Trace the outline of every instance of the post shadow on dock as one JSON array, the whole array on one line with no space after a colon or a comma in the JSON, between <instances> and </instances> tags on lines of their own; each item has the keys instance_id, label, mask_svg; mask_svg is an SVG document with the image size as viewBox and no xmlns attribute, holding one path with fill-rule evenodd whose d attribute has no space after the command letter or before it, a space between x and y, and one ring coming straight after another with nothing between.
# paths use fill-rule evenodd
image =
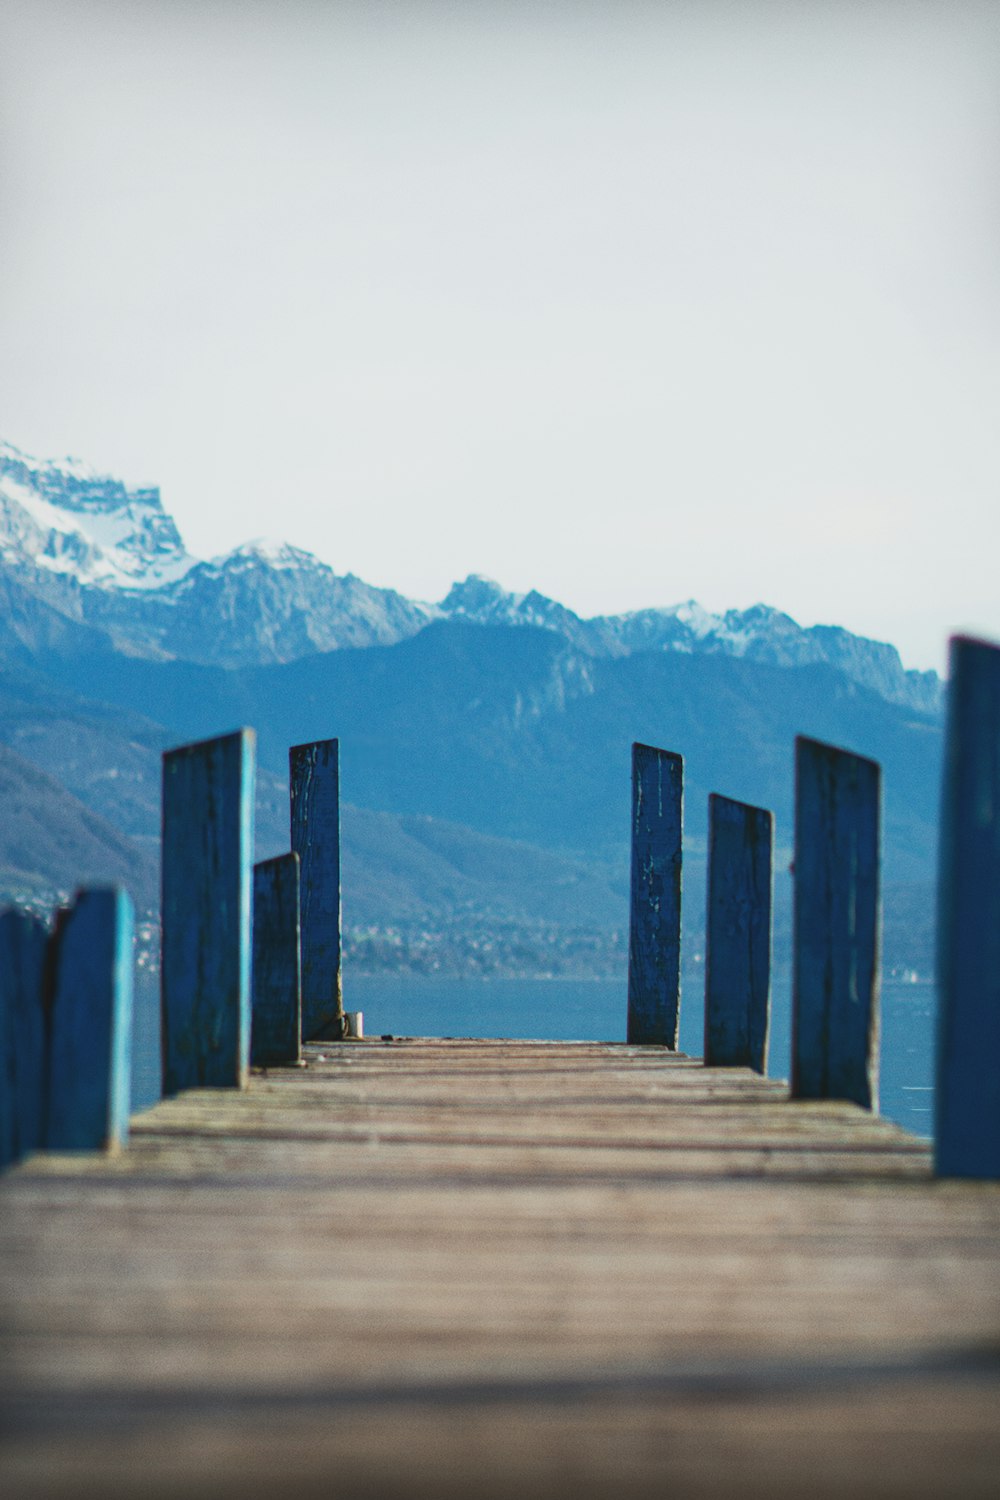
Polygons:
<instances>
[{"instance_id":1,"label":"post shadow on dock","mask_svg":"<svg viewBox=\"0 0 1000 1500\"><path fill-rule=\"evenodd\" d=\"M844 1099L877 1110L879 1013L881 769L875 761L800 735L796 740L791 1097L806 1099Z\"/></svg>"},{"instance_id":2,"label":"post shadow on dock","mask_svg":"<svg viewBox=\"0 0 1000 1500\"><path fill-rule=\"evenodd\" d=\"M939 1007L935 1112L935 1169L940 1176L1000 1179L1000 646L966 637L951 640L939 866L937 971Z\"/></svg>"},{"instance_id":3,"label":"post shadow on dock","mask_svg":"<svg viewBox=\"0 0 1000 1500\"><path fill-rule=\"evenodd\" d=\"M627 1041L631 1044L658 1044L676 1050L679 1023L683 807L683 759L680 755L637 742L632 748L631 861L627 1023Z\"/></svg>"}]
</instances>

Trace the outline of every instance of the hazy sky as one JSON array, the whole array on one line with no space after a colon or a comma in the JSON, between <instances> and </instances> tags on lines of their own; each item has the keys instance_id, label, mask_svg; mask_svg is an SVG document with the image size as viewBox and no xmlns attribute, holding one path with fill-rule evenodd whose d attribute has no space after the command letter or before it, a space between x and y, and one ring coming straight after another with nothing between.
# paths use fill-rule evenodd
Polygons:
<instances>
[{"instance_id":1,"label":"hazy sky","mask_svg":"<svg viewBox=\"0 0 1000 1500\"><path fill-rule=\"evenodd\" d=\"M998 0L636 3L632 0L301 3L297 0L0 0L0 436L42 457L71 453L135 482L157 482L192 551L209 556L256 535L285 536L344 571L430 599L472 570L553 595L585 614L697 599L715 609L767 600L806 622L831 621L899 644L908 665L938 665L950 628L1000 633L1000 11Z\"/></svg>"}]
</instances>

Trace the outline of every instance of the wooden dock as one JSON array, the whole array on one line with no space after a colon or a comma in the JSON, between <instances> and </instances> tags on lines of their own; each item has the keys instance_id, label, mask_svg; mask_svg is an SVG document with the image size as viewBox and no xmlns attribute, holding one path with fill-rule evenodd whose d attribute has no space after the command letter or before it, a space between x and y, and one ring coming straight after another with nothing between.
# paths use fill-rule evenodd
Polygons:
<instances>
[{"instance_id":1,"label":"wooden dock","mask_svg":"<svg viewBox=\"0 0 1000 1500\"><path fill-rule=\"evenodd\" d=\"M926 1145L849 1103L789 1101L787 1087L743 1069L713 1069L660 1048L589 1044L399 1040L310 1045L306 1066L253 1074L248 1090L191 1090L136 1118L124 1153L32 1156L0 1181L2 1449L0 1491L6 1500L172 1496L523 1497L991 1496L1000 1495L1000 1183L934 1180Z\"/></svg>"}]
</instances>

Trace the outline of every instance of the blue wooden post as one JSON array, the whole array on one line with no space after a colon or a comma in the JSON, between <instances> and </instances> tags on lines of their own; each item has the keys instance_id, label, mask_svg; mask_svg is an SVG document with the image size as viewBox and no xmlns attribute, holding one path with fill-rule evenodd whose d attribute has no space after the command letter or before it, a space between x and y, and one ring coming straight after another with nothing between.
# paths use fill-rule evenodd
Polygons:
<instances>
[{"instance_id":1,"label":"blue wooden post","mask_svg":"<svg viewBox=\"0 0 1000 1500\"><path fill-rule=\"evenodd\" d=\"M300 961L300 860L294 852L257 864L254 868L252 1019L251 1063L256 1066L296 1062L301 1056L301 984Z\"/></svg>"},{"instance_id":2,"label":"blue wooden post","mask_svg":"<svg viewBox=\"0 0 1000 1500\"><path fill-rule=\"evenodd\" d=\"M632 748L632 826L627 1038L629 1043L659 1044L676 1049L680 996L680 964L683 760L681 756L636 742Z\"/></svg>"},{"instance_id":3,"label":"blue wooden post","mask_svg":"<svg viewBox=\"0 0 1000 1500\"><path fill-rule=\"evenodd\" d=\"M341 961L341 927L339 745L337 738L292 747L289 752L290 776L291 847L300 857L302 1013L302 1039L342 1037L344 1028Z\"/></svg>"},{"instance_id":4,"label":"blue wooden post","mask_svg":"<svg viewBox=\"0 0 1000 1500\"><path fill-rule=\"evenodd\" d=\"M168 1096L190 1087L242 1087L247 1081L250 1049L251 883L254 801L255 735L245 728L227 736L171 750L163 758L162 921L161 997L163 1089Z\"/></svg>"},{"instance_id":5,"label":"blue wooden post","mask_svg":"<svg viewBox=\"0 0 1000 1500\"><path fill-rule=\"evenodd\" d=\"M796 783L793 944L792 1097L846 1099L877 1110L880 916L880 767L874 761L800 736L796 741Z\"/></svg>"},{"instance_id":6,"label":"blue wooden post","mask_svg":"<svg viewBox=\"0 0 1000 1500\"><path fill-rule=\"evenodd\" d=\"M44 982L48 938L44 924L30 914L11 909L0 914L0 1168L14 1162L42 1146L46 1106Z\"/></svg>"},{"instance_id":7,"label":"blue wooden post","mask_svg":"<svg viewBox=\"0 0 1000 1500\"><path fill-rule=\"evenodd\" d=\"M951 641L947 736L942 808L937 955L939 1004L936 1101L935 1164L938 1175L1000 1179L1000 647L960 636Z\"/></svg>"},{"instance_id":8,"label":"blue wooden post","mask_svg":"<svg viewBox=\"0 0 1000 1500\"><path fill-rule=\"evenodd\" d=\"M762 1074L766 1071L770 992L773 820L772 812L712 793L709 800L709 840L706 939L706 971L704 1060L707 1065L748 1067Z\"/></svg>"},{"instance_id":9,"label":"blue wooden post","mask_svg":"<svg viewBox=\"0 0 1000 1500\"><path fill-rule=\"evenodd\" d=\"M58 914L53 937L52 998L49 1028L48 1109L45 1142L50 1150L95 1150L123 1145L127 1140L130 1106L132 1005L134 964L133 943L134 916L131 899L120 887L79 891L71 908Z\"/></svg>"}]
</instances>

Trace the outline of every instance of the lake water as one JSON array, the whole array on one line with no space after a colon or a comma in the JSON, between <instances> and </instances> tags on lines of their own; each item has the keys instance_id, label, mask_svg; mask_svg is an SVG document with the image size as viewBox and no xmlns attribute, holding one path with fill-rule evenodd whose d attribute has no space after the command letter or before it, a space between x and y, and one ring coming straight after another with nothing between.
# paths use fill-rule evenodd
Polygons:
<instances>
[{"instance_id":1,"label":"lake water","mask_svg":"<svg viewBox=\"0 0 1000 1500\"><path fill-rule=\"evenodd\" d=\"M624 1041L626 1010L625 980L440 979L386 976L356 976L345 973L345 1006L363 1012L366 1035L410 1035ZM882 990L880 1106L882 1114L924 1137L932 1133L935 1005L934 986L885 981ZM133 1109L145 1108L159 1097L159 1021L157 988L147 978L137 986L134 1036ZM771 1077L788 1078L790 1051L790 988L788 976L778 973L774 981L768 1072ZM679 1048L698 1057L703 1051L703 975L697 971L684 977Z\"/></svg>"}]
</instances>

